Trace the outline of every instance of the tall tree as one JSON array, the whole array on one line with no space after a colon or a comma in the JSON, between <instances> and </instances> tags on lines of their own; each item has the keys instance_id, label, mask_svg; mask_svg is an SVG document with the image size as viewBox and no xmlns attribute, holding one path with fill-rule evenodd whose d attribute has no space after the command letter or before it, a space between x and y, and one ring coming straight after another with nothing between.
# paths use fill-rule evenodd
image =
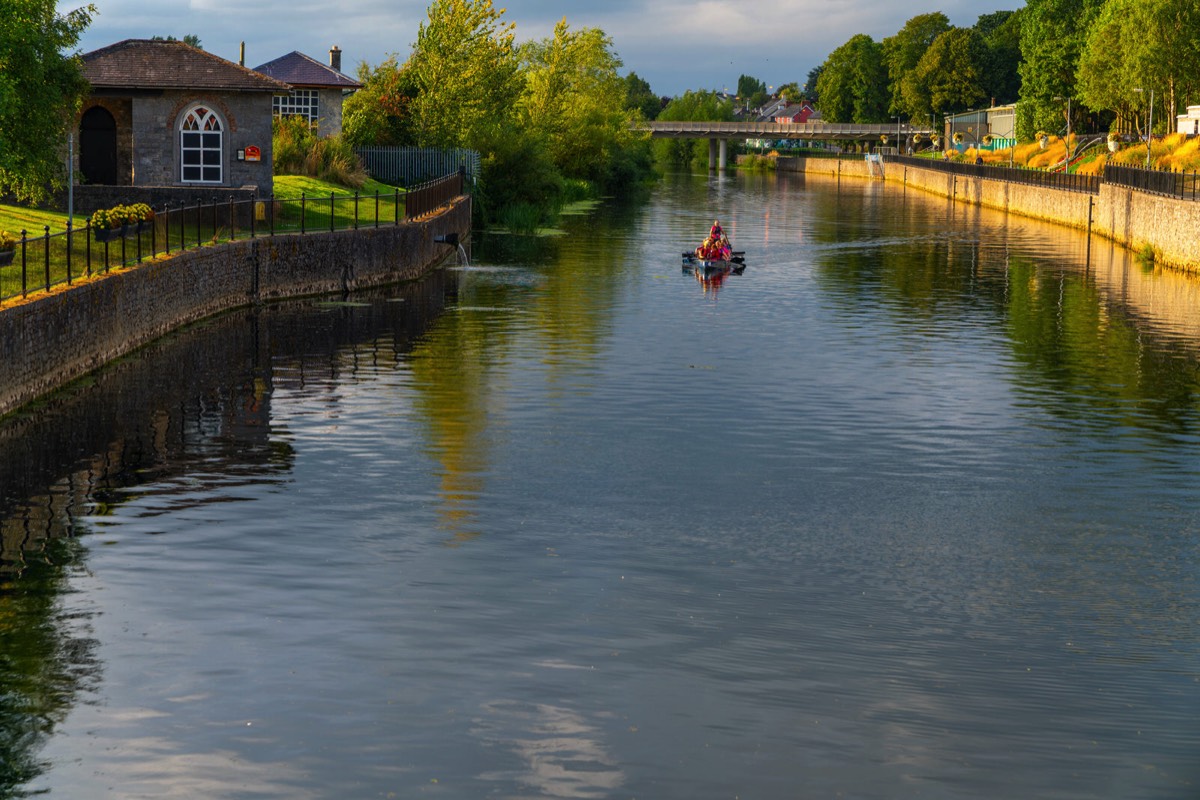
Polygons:
<instances>
[{"instance_id":1,"label":"tall tree","mask_svg":"<svg viewBox=\"0 0 1200 800\"><path fill-rule=\"evenodd\" d=\"M633 131L634 114L612 101L626 90L625 81L617 74L622 63L613 50L611 39L599 28L584 28L573 32L564 17L556 26L552 38L525 44L520 50L527 87L518 107L527 127L539 131L545 138L550 156L565 176L589 180L607 186L610 182L608 168L624 161L624 154L637 148L637 141L645 137Z\"/></svg>"},{"instance_id":2,"label":"tall tree","mask_svg":"<svg viewBox=\"0 0 1200 800\"><path fill-rule=\"evenodd\" d=\"M906 97L905 86L912 83L917 65L938 36L951 28L948 18L941 11L916 16L908 20L900 31L893 36L884 38L881 44L883 60L887 68L890 97L888 110L890 114L913 118L927 109L914 103L913 89L909 87Z\"/></svg>"},{"instance_id":3,"label":"tall tree","mask_svg":"<svg viewBox=\"0 0 1200 800\"><path fill-rule=\"evenodd\" d=\"M392 55L374 69L363 63L359 65L357 76L363 87L346 99L343 105L342 129L345 139L354 146L411 146L417 142L411 110L412 101L418 91L415 74L408 64L399 64L396 55Z\"/></svg>"},{"instance_id":4,"label":"tall tree","mask_svg":"<svg viewBox=\"0 0 1200 800\"><path fill-rule=\"evenodd\" d=\"M823 64L810 69L806 77L806 81L802 89L805 96L811 103L818 104L819 96L817 86L819 79L824 67Z\"/></svg>"},{"instance_id":5,"label":"tall tree","mask_svg":"<svg viewBox=\"0 0 1200 800\"><path fill-rule=\"evenodd\" d=\"M923 56L914 71L916 85L921 86L922 98L931 113L928 121L935 122L943 115L971 108L987 97L983 87L982 65L987 51L982 38L976 30L968 28L954 28L939 35Z\"/></svg>"},{"instance_id":6,"label":"tall tree","mask_svg":"<svg viewBox=\"0 0 1200 800\"><path fill-rule=\"evenodd\" d=\"M653 120L657 118L663 107L663 99L652 91L650 84L632 71L625 78L626 90L625 108L639 111L646 120Z\"/></svg>"},{"instance_id":7,"label":"tall tree","mask_svg":"<svg viewBox=\"0 0 1200 800\"><path fill-rule=\"evenodd\" d=\"M865 34L857 34L832 52L823 65L817 85L822 116L828 122L878 123L887 120L888 97L886 81L887 74L882 58L882 46Z\"/></svg>"},{"instance_id":8,"label":"tall tree","mask_svg":"<svg viewBox=\"0 0 1200 800\"><path fill-rule=\"evenodd\" d=\"M738 97L745 99L750 98L758 94L765 94L767 88L764 82L754 77L743 74L739 76L736 93Z\"/></svg>"},{"instance_id":9,"label":"tall tree","mask_svg":"<svg viewBox=\"0 0 1200 800\"><path fill-rule=\"evenodd\" d=\"M417 39L409 63L417 90L411 104L417 143L423 146L469 147L489 129L513 116L523 87L514 40L514 24L501 22L504 9L495 9L491 0L434 0L429 7L427 20L419 26Z\"/></svg>"},{"instance_id":10,"label":"tall tree","mask_svg":"<svg viewBox=\"0 0 1200 800\"><path fill-rule=\"evenodd\" d=\"M97 10L91 4L63 15L57 12L54 0L5 0L0 19L0 194L10 192L23 202L38 202L46 198L50 190L63 184L67 135L87 89L78 57L70 53Z\"/></svg>"},{"instance_id":11,"label":"tall tree","mask_svg":"<svg viewBox=\"0 0 1200 800\"><path fill-rule=\"evenodd\" d=\"M982 85L988 97L1000 103L1015 102L1020 88L1020 76L1018 71L1021 60L1020 42L1022 9L1015 11L1000 11L980 16L974 28L982 37L986 50L982 65Z\"/></svg>"},{"instance_id":12,"label":"tall tree","mask_svg":"<svg viewBox=\"0 0 1200 800\"><path fill-rule=\"evenodd\" d=\"M1028 0L1021 21L1021 45L1022 61L1019 68L1021 84L1016 123L1018 137L1029 140L1038 129L1056 130L1063 126L1063 100L1058 98L1076 97L1076 77L1079 61L1087 36L1104 0Z\"/></svg>"}]
</instances>

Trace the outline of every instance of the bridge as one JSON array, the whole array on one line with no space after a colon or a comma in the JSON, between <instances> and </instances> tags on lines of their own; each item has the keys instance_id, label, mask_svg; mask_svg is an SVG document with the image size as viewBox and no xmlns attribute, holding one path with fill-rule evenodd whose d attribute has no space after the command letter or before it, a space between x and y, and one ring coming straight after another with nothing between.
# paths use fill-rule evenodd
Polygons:
<instances>
[{"instance_id":1,"label":"bridge","mask_svg":"<svg viewBox=\"0 0 1200 800\"><path fill-rule=\"evenodd\" d=\"M652 121L644 124L641 129L648 130L653 138L709 138L709 167L724 169L726 165L726 144L729 139L798 139L824 141L879 141L881 136L887 135L890 142L905 141L914 134L931 135L934 130L928 126L917 126L905 123L895 124L871 124L812 122L801 123L739 122Z\"/></svg>"}]
</instances>

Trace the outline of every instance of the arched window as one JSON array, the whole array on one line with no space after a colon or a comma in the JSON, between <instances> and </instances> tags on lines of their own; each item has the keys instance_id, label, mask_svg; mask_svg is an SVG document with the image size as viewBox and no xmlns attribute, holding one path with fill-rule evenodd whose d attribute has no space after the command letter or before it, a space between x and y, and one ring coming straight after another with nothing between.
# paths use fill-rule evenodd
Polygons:
<instances>
[{"instance_id":1,"label":"arched window","mask_svg":"<svg viewBox=\"0 0 1200 800\"><path fill-rule=\"evenodd\" d=\"M223 166L222 125L218 116L211 110L203 106L198 106L187 112L181 123L181 178L182 182L221 183Z\"/></svg>"}]
</instances>

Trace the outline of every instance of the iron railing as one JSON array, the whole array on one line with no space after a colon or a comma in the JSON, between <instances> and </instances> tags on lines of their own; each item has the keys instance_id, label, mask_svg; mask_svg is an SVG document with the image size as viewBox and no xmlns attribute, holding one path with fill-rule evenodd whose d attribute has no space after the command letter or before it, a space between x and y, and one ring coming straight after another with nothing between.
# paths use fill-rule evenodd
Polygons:
<instances>
[{"instance_id":1,"label":"iron railing","mask_svg":"<svg viewBox=\"0 0 1200 800\"><path fill-rule=\"evenodd\" d=\"M1118 165L1106 165L1104 169L1104 182L1122 186L1145 192L1180 199L1195 200L1200 199L1200 174L1194 171L1192 173L1157 170Z\"/></svg>"},{"instance_id":2,"label":"iron railing","mask_svg":"<svg viewBox=\"0 0 1200 800\"><path fill-rule=\"evenodd\" d=\"M1080 175L1071 173L1059 173L1018 167L972 164L898 155L884 155L885 162L904 164L916 167L946 172L952 174L991 179L1085 193L1098 194L1101 181L1099 176Z\"/></svg>"},{"instance_id":3,"label":"iron railing","mask_svg":"<svg viewBox=\"0 0 1200 800\"><path fill-rule=\"evenodd\" d=\"M481 163L479 151L457 149L374 146L358 148L355 151L372 177L383 182L405 186L410 186L426 181L432 176L442 176L464 170L472 183L478 181Z\"/></svg>"},{"instance_id":4,"label":"iron railing","mask_svg":"<svg viewBox=\"0 0 1200 800\"><path fill-rule=\"evenodd\" d=\"M66 231L52 233L46 225L40 234L21 231L14 251L0 251L0 301L23 296L142 262L155 256L242 239L283 234L308 234L393 225L431 213L465 192L464 172L459 172L390 194L307 196L292 199L216 200L207 204L157 209L152 220L118 229L96 229L89 222L76 229L69 222Z\"/></svg>"}]
</instances>

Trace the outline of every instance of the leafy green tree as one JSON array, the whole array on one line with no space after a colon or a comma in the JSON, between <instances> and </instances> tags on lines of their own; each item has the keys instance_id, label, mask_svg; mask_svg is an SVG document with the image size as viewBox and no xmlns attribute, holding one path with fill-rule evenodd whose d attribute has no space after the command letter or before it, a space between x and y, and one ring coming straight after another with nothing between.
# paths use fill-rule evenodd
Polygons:
<instances>
[{"instance_id":1,"label":"leafy green tree","mask_svg":"<svg viewBox=\"0 0 1200 800\"><path fill-rule=\"evenodd\" d=\"M50 190L63 185L65 174L65 151L67 135L87 89L78 57L67 54L77 43L96 11L92 4L60 15L53 0L5 0L0 18L0 194L12 192L21 202L39 202L48 197Z\"/></svg>"},{"instance_id":2,"label":"leafy green tree","mask_svg":"<svg viewBox=\"0 0 1200 800\"><path fill-rule=\"evenodd\" d=\"M982 84L987 96L1002 104L1016 101L1020 87L1020 76L1018 71L1021 60L1020 42L1023 8L1016 11L1000 11L980 16L974 28L983 39L986 51L982 65Z\"/></svg>"},{"instance_id":3,"label":"leafy green tree","mask_svg":"<svg viewBox=\"0 0 1200 800\"><path fill-rule=\"evenodd\" d=\"M938 36L919 62L914 72L914 85L919 87L920 99L926 102L930 113L929 122L937 122L944 114L967 110L987 98L983 85L982 65L986 54L986 47L982 38L976 30L968 28L953 28Z\"/></svg>"},{"instance_id":4,"label":"leafy green tree","mask_svg":"<svg viewBox=\"0 0 1200 800\"><path fill-rule=\"evenodd\" d=\"M1030 140L1039 129L1057 130L1063 126L1063 100L1057 98L1076 97L1076 76L1080 58L1093 22L1105 0L1028 0L1021 18L1021 47L1022 61L1019 67L1021 84L1016 123L1018 137Z\"/></svg>"},{"instance_id":5,"label":"leafy green tree","mask_svg":"<svg viewBox=\"0 0 1200 800\"><path fill-rule=\"evenodd\" d=\"M673 99L663 110L658 119L664 121L733 121L734 105L713 91L687 91L681 96ZM654 142L656 156L662 162L684 166L694 161L707 158L707 140L691 139L659 139Z\"/></svg>"},{"instance_id":6,"label":"leafy green tree","mask_svg":"<svg viewBox=\"0 0 1200 800\"><path fill-rule=\"evenodd\" d=\"M473 147L487 129L514 116L523 87L514 39L514 25L500 21L504 10L495 8L490 0L433 0L428 10L428 19L419 26L417 40L408 63L417 91L410 104L417 144L422 146Z\"/></svg>"},{"instance_id":7,"label":"leafy green tree","mask_svg":"<svg viewBox=\"0 0 1200 800\"><path fill-rule=\"evenodd\" d=\"M762 80L744 74L739 77L737 85L737 96L743 98L750 98L758 94L766 94L767 88L766 84Z\"/></svg>"},{"instance_id":8,"label":"leafy green tree","mask_svg":"<svg viewBox=\"0 0 1200 800\"><path fill-rule=\"evenodd\" d=\"M887 120L888 97L886 68L883 62L881 45L866 35L858 34L833 51L824 63L817 84L817 91L820 97L820 108L823 118L830 122L879 123Z\"/></svg>"},{"instance_id":9,"label":"leafy green tree","mask_svg":"<svg viewBox=\"0 0 1200 800\"><path fill-rule=\"evenodd\" d=\"M620 97L627 87L617 70L623 65L612 49L612 40L599 28L584 28L573 32L564 17L556 26L552 38L525 44L520 50L526 88L518 107L525 126L540 133L545 139L549 156L566 177L586 180L608 187L608 170L615 162L624 161L627 152L646 145L647 136L634 130L635 114L612 101Z\"/></svg>"},{"instance_id":10,"label":"leafy green tree","mask_svg":"<svg viewBox=\"0 0 1200 800\"><path fill-rule=\"evenodd\" d=\"M663 107L662 99L652 91L650 84L634 72L630 72L625 78L626 88L625 108L639 111L646 120L653 120L657 118Z\"/></svg>"},{"instance_id":11,"label":"leafy green tree","mask_svg":"<svg viewBox=\"0 0 1200 800\"><path fill-rule=\"evenodd\" d=\"M881 44L883 60L887 68L890 97L888 110L889 114L915 118L927 109L927 105L919 105L920 100L912 85L914 81L916 67L936 38L951 27L945 13L935 12L915 16L908 20L900 31L893 36L884 38Z\"/></svg>"},{"instance_id":12,"label":"leafy green tree","mask_svg":"<svg viewBox=\"0 0 1200 800\"><path fill-rule=\"evenodd\" d=\"M797 104L804 100L805 96L797 82L789 82L779 86L778 93L788 104Z\"/></svg>"},{"instance_id":13,"label":"leafy green tree","mask_svg":"<svg viewBox=\"0 0 1200 800\"><path fill-rule=\"evenodd\" d=\"M817 87L819 79L824 67L823 64L811 69L808 73L806 78L806 82L802 88L805 97L812 103L817 104L819 100L819 95Z\"/></svg>"},{"instance_id":14,"label":"leafy green tree","mask_svg":"<svg viewBox=\"0 0 1200 800\"><path fill-rule=\"evenodd\" d=\"M395 55L391 55L382 63L373 69L364 63L359 65L357 77L363 87L346 99L343 105L343 137L354 146L412 146L417 142L411 110L412 99L418 92L414 72L405 64L399 64Z\"/></svg>"}]
</instances>

